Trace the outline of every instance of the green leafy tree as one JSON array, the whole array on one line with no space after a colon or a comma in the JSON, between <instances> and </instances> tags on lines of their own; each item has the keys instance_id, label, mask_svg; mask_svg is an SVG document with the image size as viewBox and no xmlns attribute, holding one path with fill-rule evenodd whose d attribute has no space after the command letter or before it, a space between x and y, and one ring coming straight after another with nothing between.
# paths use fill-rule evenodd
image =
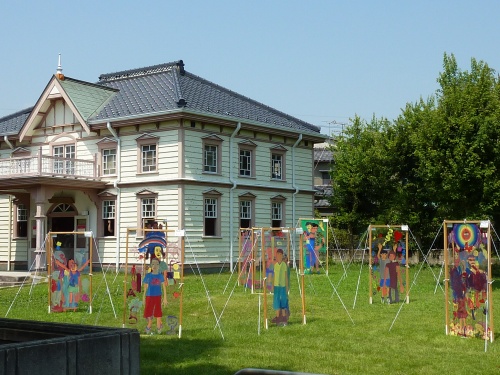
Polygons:
<instances>
[{"instance_id":1,"label":"green leafy tree","mask_svg":"<svg viewBox=\"0 0 500 375\"><path fill-rule=\"evenodd\" d=\"M332 223L354 235L362 232L369 224L398 223L410 225L414 234L424 242L430 241L444 219L491 219L498 223L500 216L500 81L494 70L485 63L471 59L471 72L459 70L455 56L444 54L443 71L437 80L441 87L425 101L421 99L413 104L407 104L393 124L384 119L373 119L368 124L356 116L342 134L335 138L333 149L332 179L333 189L332 204L335 212Z\"/></svg>"},{"instance_id":2,"label":"green leafy tree","mask_svg":"<svg viewBox=\"0 0 500 375\"><path fill-rule=\"evenodd\" d=\"M369 223L377 218L383 210L384 203L391 194L391 171L387 168L388 156L387 143L384 137L385 130L390 124L386 119L378 120L374 118L370 123L366 123L356 116L344 132L335 139L333 147L332 184L333 189L332 204L335 213L332 219L334 225L347 230L353 236L366 228ZM357 246L351 240L351 246Z\"/></svg>"},{"instance_id":3,"label":"green leafy tree","mask_svg":"<svg viewBox=\"0 0 500 375\"><path fill-rule=\"evenodd\" d=\"M436 215L440 219L450 218L463 219L483 218L487 217L494 218L500 207L500 177L498 169L500 165L499 132L500 88L498 78L486 63L471 59L471 72L462 71L458 68L455 57L444 55L443 70L438 79L441 88L437 91L436 107L433 114L419 129L415 136L415 154L419 162L416 176L424 181L437 209Z\"/></svg>"}]
</instances>

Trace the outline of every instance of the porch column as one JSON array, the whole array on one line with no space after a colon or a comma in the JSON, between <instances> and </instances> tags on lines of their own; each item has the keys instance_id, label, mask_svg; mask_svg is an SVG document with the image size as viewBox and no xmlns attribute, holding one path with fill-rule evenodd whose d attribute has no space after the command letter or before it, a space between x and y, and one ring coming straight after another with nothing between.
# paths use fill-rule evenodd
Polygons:
<instances>
[{"instance_id":1,"label":"porch column","mask_svg":"<svg viewBox=\"0 0 500 375\"><path fill-rule=\"evenodd\" d=\"M44 269L46 265L43 261L43 255L45 252L43 246L45 231L45 221L46 217L44 214L45 210L44 209L44 203L36 202L36 213L35 217L36 221L36 247L35 254L36 252L35 261L35 270L39 270Z\"/></svg>"}]
</instances>

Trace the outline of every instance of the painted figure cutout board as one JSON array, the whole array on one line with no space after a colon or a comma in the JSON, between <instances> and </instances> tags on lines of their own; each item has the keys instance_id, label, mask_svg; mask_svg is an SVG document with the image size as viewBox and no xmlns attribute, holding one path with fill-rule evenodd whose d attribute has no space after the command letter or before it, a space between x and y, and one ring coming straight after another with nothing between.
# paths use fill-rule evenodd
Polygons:
<instances>
[{"instance_id":1,"label":"painted figure cutout board","mask_svg":"<svg viewBox=\"0 0 500 375\"><path fill-rule=\"evenodd\" d=\"M321 273L321 269L324 268L327 273L328 269L328 221L321 219L299 219L300 226L303 232L302 238L303 246L303 254L304 274L317 274Z\"/></svg>"},{"instance_id":2,"label":"painted figure cutout board","mask_svg":"<svg viewBox=\"0 0 500 375\"><path fill-rule=\"evenodd\" d=\"M92 305L91 301L92 291L92 236L91 232L49 232L48 237L51 241L47 241L48 246L47 251L47 266L49 277L49 312L57 312L76 311L82 309L82 305L89 308L90 314L92 311ZM75 237L78 241L66 241L64 242L60 239L70 239Z\"/></svg>"},{"instance_id":3,"label":"painted figure cutout board","mask_svg":"<svg viewBox=\"0 0 500 375\"><path fill-rule=\"evenodd\" d=\"M150 228L142 229L144 236L136 236L137 229L127 229L127 245L126 268L124 292L124 305L123 324L136 325L143 327L139 331L148 334L158 334L177 335L181 338L182 330L183 267L184 261L184 230L165 230L160 225Z\"/></svg>"},{"instance_id":4,"label":"painted figure cutout board","mask_svg":"<svg viewBox=\"0 0 500 375\"><path fill-rule=\"evenodd\" d=\"M265 282L268 294L273 288L273 268L276 255L277 249L281 248L288 259L290 252L290 235L293 231L288 228L252 228L250 229L240 229L240 250L238 262L238 276L239 284L252 289L252 292L262 293L264 282Z\"/></svg>"},{"instance_id":5,"label":"painted figure cutout board","mask_svg":"<svg viewBox=\"0 0 500 375\"><path fill-rule=\"evenodd\" d=\"M490 225L489 221L476 222L452 221L445 221L444 225L445 231L445 283L446 305L446 334L467 337L474 337L493 340L493 324L491 283L489 283L491 272L491 248Z\"/></svg>"},{"instance_id":6,"label":"painted figure cutout board","mask_svg":"<svg viewBox=\"0 0 500 375\"><path fill-rule=\"evenodd\" d=\"M369 289L369 301L371 305L375 301L379 301L383 304L399 303L406 300L409 304L409 293L408 289L409 283L408 250L408 227L404 225L370 225L368 230L369 232L369 262L370 266Z\"/></svg>"}]
</instances>

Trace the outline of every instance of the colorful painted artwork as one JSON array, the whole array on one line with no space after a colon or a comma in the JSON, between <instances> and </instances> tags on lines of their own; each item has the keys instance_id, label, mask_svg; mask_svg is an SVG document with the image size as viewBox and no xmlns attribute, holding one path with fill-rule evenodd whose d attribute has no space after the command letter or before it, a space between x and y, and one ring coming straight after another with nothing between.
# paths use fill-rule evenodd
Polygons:
<instances>
[{"instance_id":1,"label":"colorful painted artwork","mask_svg":"<svg viewBox=\"0 0 500 375\"><path fill-rule=\"evenodd\" d=\"M452 335L487 339L491 338L491 328L488 324L488 317L490 313L488 304L489 286L488 282L490 269L489 238L487 225L482 229L479 223L452 223L447 226L445 261L447 265L447 288L446 288L448 304L451 308L447 308L447 332Z\"/></svg>"},{"instance_id":2,"label":"colorful painted artwork","mask_svg":"<svg viewBox=\"0 0 500 375\"><path fill-rule=\"evenodd\" d=\"M240 230L239 282L239 284L258 292L262 292L264 281L268 292L272 292L274 276L273 270L278 249L282 249L285 258L288 262L290 251L290 235L292 230L288 228L254 228Z\"/></svg>"},{"instance_id":3,"label":"colorful painted artwork","mask_svg":"<svg viewBox=\"0 0 500 375\"><path fill-rule=\"evenodd\" d=\"M182 318L181 314L183 281L184 231L176 231L163 229L160 224L144 230L144 238L136 243L132 240L136 238L135 233L127 233L129 240L130 247L127 252L127 268L131 261L130 278L127 277L127 285L125 292L125 309L124 320L131 324L142 324L146 322L145 327L140 330L148 334L177 334L181 335Z\"/></svg>"},{"instance_id":4,"label":"colorful painted artwork","mask_svg":"<svg viewBox=\"0 0 500 375\"><path fill-rule=\"evenodd\" d=\"M328 232L328 223L320 219L300 219L300 226L303 231L303 254L304 274L321 274L324 263L326 265L327 256Z\"/></svg>"},{"instance_id":5,"label":"colorful painted artwork","mask_svg":"<svg viewBox=\"0 0 500 375\"><path fill-rule=\"evenodd\" d=\"M50 311L55 312L76 311L79 307L80 302L90 302L90 289L89 266L90 260L88 254L88 250L81 249L73 250L73 257L67 259L66 254L69 249L61 249L62 243L57 240L51 254L50 302L51 301Z\"/></svg>"},{"instance_id":6,"label":"colorful painted artwork","mask_svg":"<svg viewBox=\"0 0 500 375\"><path fill-rule=\"evenodd\" d=\"M408 267L406 267L408 260L408 240L405 231L401 230L402 226L374 226L369 227L370 275L370 303L373 302L374 297L379 297L381 304L389 304L401 302L408 298L406 291L406 287L408 283Z\"/></svg>"}]
</instances>

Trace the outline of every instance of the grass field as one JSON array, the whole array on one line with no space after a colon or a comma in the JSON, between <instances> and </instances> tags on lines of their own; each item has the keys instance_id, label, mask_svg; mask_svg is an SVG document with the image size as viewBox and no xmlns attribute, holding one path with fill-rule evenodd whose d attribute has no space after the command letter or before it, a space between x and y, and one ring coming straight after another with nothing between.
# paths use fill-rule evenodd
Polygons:
<instances>
[{"instance_id":1,"label":"grass field","mask_svg":"<svg viewBox=\"0 0 500 375\"><path fill-rule=\"evenodd\" d=\"M236 276L226 272L218 273L186 274L184 282L182 337L174 335L141 335L141 374L233 374L242 368L257 368L323 374L500 374L500 351L499 346L500 312L494 315L495 339L493 343L474 338L463 338L445 335L445 300L442 282L436 287L434 275L438 276L440 268L417 265L410 267L410 304L383 305L376 296L373 304L369 304L368 270L365 264L361 270L359 263L353 263L346 270L345 278L341 264L330 265L328 275L305 275L306 325L302 319L302 307L298 277L293 269L290 296L290 325L279 328L271 324L266 330L263 323L263 296L237 285ZM123 274L108 273L104 278L102 273L93 276L94 297L92 315L82 305L80 311L48 314L47 283L0 289L0 315L12 319L24 319L119 327L123 325ZM500 308L500 287L493 282L493 307ZM178 302L172 301L167 310L167 314L178 314ZM141 318L137 325L126 325L144 331L145 319ZM268 317L273 317L272 300L269 296ZM215 323L222 312L220 324Z\"/></svg>"}]
</instances>

